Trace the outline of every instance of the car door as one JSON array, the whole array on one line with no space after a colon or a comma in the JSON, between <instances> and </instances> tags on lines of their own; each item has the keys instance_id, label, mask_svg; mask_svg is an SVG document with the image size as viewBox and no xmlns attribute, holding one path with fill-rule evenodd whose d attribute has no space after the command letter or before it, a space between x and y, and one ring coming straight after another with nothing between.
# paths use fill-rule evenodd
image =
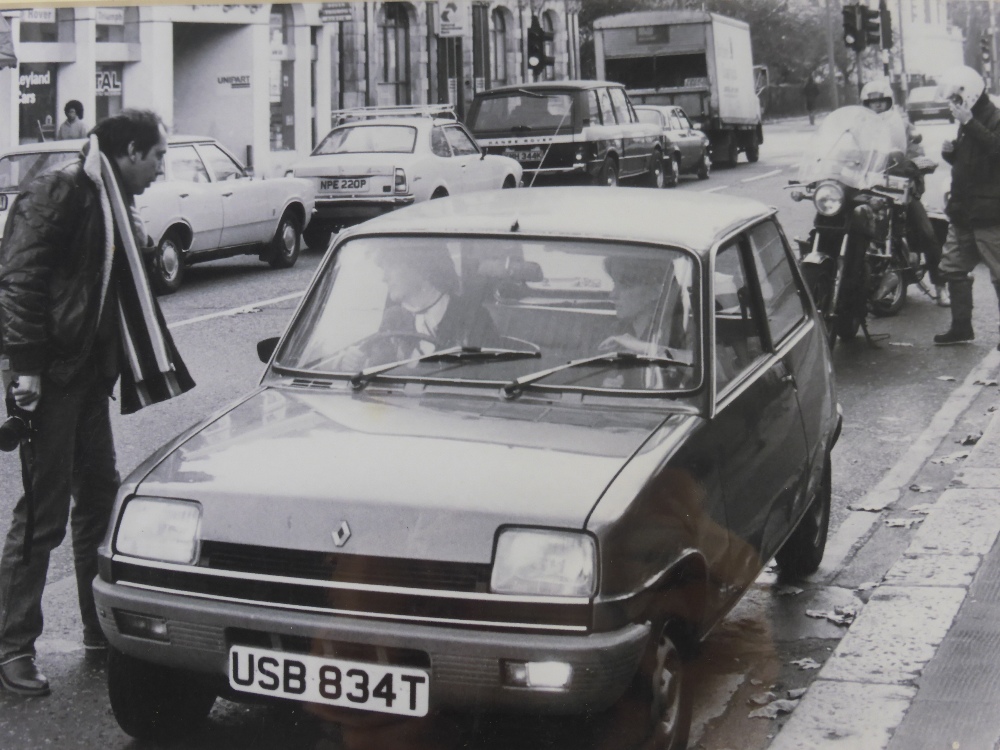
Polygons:
<instances>
[{"instance_id":1,"label":"car door","mask_svg":"<svg viewBox=\"0 0 1000 750\"><path fill-rule=\"evenodd\" d=\"M618 122L621 127L622 158L621 167L622 175L633 175L645 169L645 157L650 147L645 138L637 137L635 130L631 125L637 123L637 119L630 105L623 89L618 87L610 87L609 92Z\"/></svg>"},{"instance_id":2,"label":"car door","mask_svg":"<svg viewBox=\"0 0 1000 750\"><path fill-rule=\"evenodd\" d=\"M163 179L156 182L136 199L138 208L155 240L172 224L178 221L186 222L192 228L192 241L187 252L193 253L216 249L219 245L223 220L222 199L217 188L212 185L209 173L193 144L172 144L168 148Z\"/></svg>"},{"instance_id":3,"label":"car door","mask_svg":"<svg viewBox=\"0 0 1000 750\"><path fill-rule=\"evenodd\" d=\"M780 355L772 351L749 237L741 234L718 249L712 262L714 401L715 412L709 424L713 442L717 446L720 478L725 495L726 515L733 541L729 568L735 586L741 588L750 584L787 534L789 521L805 473L807 446L796 393L794 373Z\"/></svg>"},{"instance_id":4,"label":"car door","mask_svg":"<svg viewBox=\"0 0 1000 750\"><path fill-rule=\"evenodd\" d=\"M461 162L454 156L443 124L435 123L430 131L430 148L432 156L427 163L431 174L421 176L427 194L424 198L429 198L439 184L444 184L450 193L460 193L463 189L464 178Z\"/></svg>"},{"instance_id":5,"label":"car door","mask_svg":"<svg viewBox=\"0 0 1000 750\"><path fill-rule=\"evenodd\" d=\"M494 178L491 174L490 164L481 158L481 151L472 136L467 133L462 125L456 123L443 126L443 131L451 149L453 159L458 166L463 192L477 191L500 187L499 181ZM494 180L498 184L491 184Z\"/></svg>"},{"instance_id":6,"label":"car door","mask_svg":"<svg viewBox=\"0 0 1000 750\"><path fill-rule=\"evenodd\" d=\"M687 119L682 113L675 109L670 111L668 119L671 139L676 143L681 154L681 167L685 172L692 169L699 163L700 139L694 135Z\"/></svg>"},{"instance_id":7,"label":"car door","mask_svg":"<svg viewBox=\"0 0 1000 750\"><path fill-rule=\"evenodd\" d=\"M274 209L269 204L267 187L263 181L252 180L242 165L215 143L199 143L197 147L213 179L213 188L222 199L223 217L220 247L230 247L262 242L269 240L275 224Z\"/></svg>"}]
</instances>

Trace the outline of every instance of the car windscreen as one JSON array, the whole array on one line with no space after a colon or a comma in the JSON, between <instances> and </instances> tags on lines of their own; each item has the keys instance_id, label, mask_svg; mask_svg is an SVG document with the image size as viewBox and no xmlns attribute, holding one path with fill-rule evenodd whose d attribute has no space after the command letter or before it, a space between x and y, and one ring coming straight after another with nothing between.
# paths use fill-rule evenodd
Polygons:
<instances>
[{"instance_id":1,"label":"car windscreen","mask_svg":"<svg viewBox=\"0 0 1000 750\"><path fill-rule=\"evenodd\" d=\"M50 169L57 168L78 158L79 151L41 152L10 154L0 158L0 191L10 193L17 193L30 182L36 176Z\"/></svg>"},{"instance_id":2,"label":"car windscreen","mask_svg":"<svg viewBox=\"0 0 1000 750\"><path fill-rule=\"evenodd\" d=\"M367 125L346 126L335 129L329 133L313 152L313 155L364 153L413 153L416 141L417 128L401 125Z\"/></svg>"},{"instance_id":3,"label":"car windscreen","mask_svg":"<svg viewBox=\"0 0 1000 750\"><path fill-rule=\"evenodd\" d=\"M549 132L571 130L574 122L574 95L570 93L519 90L501 94L486 96L475 103L470 112L469 128L476 134L501 131L518 132L545 131Z\"/></svg>"},{"instance_id":4,"label":"car windscreen","mask_svg":"<svg viewBox=\"0 0 1000 750\"><path fill-rule=\"evenodd\" d=\"M922 87L911 90L907 96L908 103L919 103L936 102L936 87Z\"/></svg>"},{"instance_id":5,"label":"car windscreen","mask_svg":"<svg viewBox=\"0 0 1000 750\"><path fill-rule=\"evenodd\" d=\"M505 356L413 362L390 371L397 378L505 383L577 360L622 352L622 358L569 367L537 381L544 387L609 390L670 391L695 389L701 381L697 269L695 257L683 250L587 240L435 236L350 238L324 267L276 359L276 369L321 375L349 376L365 370L454 348L503 352ZM674 365L624 363L632 357L671 359Z\"/></svg>"}]
</instances>

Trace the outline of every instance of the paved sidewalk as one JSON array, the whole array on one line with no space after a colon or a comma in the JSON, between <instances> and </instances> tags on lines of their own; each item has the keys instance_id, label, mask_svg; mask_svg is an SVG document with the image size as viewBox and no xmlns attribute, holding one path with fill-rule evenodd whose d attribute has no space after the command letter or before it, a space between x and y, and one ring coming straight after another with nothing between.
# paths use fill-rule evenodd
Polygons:
<instances>
[{"instance_id":1,"label":"paved sidewalk","mask_svg":"<svg viewBox=\"0 0 1000 750\"><path fill-rule=\"evenodd\" d=\"M955 472L948 488L929 501L932 505L905 552L892 565L771 746L772 750L840 749L849 750L997 750L1000 737L1000 542L1000 411L994 411L981 438Z\"/></svg>"}]
</instances>

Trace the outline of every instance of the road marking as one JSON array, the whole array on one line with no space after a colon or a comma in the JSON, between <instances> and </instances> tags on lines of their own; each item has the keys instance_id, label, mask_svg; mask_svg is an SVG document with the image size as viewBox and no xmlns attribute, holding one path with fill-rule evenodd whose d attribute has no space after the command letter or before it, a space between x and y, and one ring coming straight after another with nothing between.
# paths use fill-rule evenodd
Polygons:
<instances>
[{"instance_id":1,"label":"road marking","mask_svg":"<svg viewBox=\"0 0 1000 750\"><path fill-rule=\"evenodd\" d=\"M730 187L730 185L723 185L719 186L700 191L704 193L711 193L720 191L726 189Z\"/></svg>"},{"instance_id":2,"label":"road marking","mask_svg":"<svg viewBox=\"0 0 1000 750\"><path fill-rule=\"evenodd\" d=\"M305 292L297 292L266 300L252 303L227 310L195 317L169 324L168 328L172 330L181 327L222 317L251 312L258 308L270 305L277 304L302 297Z\"/></svg>"},{"instance_id":3,"label":"road marking","mask_svg":"<svg viewBox=\"0 0 1000 750\"><path fill-rule=\"evenodd\" d=\"M779 168L763 174L754 177L746 178L741 180L742 183L749 183L753 182L780 174L783 170Z\"/></svg>"}]
</instances>

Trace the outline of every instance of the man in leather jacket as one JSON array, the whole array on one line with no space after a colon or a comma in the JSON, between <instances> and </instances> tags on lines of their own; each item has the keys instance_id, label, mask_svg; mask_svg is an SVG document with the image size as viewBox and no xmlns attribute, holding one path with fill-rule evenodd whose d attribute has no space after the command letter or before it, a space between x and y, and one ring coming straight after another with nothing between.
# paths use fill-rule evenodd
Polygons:
<instances>
[{"instance_id":1,"label":"man in leather jacket","mask_svg":"<svg viewBox=\"0 0 1000 750\"><path fill-rule=\"evenodd\" d=\"M101 153L106 156L124 196L140 195L162 172L167 134L158 116L148 111L126 110L94 127L89 152L97 166L97 180L83 159L35 178L19 195L10 212L0 253L0 368L18 406L30 412L34 430L31 490L17 503L0 560L0 684L9 691L30 697L49 693L48 681L35 665L35 641L42 631L41 603L50 553L63 539L70 520L85 649L106 649L90 586L97 572L97 549L105 533L119 483L109 413L109 399L120 371L119 354L122 339L115 272L123 262L120 226L112 222L100 170Z\"/></svg>"},{"instance_id":2,"label":"man in leather jacket","mask_svg":"<svg viewBox=\"0 0 1000 750\"><path fill-rule=\"evenodd\" d=\"M989 267L993 284L1000 300L1000 171L1000 112L986 93L983 79L976 71L963 65L948 71L940 78L938 98L949 102L954 117L960 124L956 140L944 142L942 157L952 165L951 192L945 209L950 223L940 268L942 276L948 283L951 299L951 327L944 333L935 335L934 342L942 345L968 342L974 339L972 320L973 301L971 272L981 261Z\"/></svg>"}]
</instances>

